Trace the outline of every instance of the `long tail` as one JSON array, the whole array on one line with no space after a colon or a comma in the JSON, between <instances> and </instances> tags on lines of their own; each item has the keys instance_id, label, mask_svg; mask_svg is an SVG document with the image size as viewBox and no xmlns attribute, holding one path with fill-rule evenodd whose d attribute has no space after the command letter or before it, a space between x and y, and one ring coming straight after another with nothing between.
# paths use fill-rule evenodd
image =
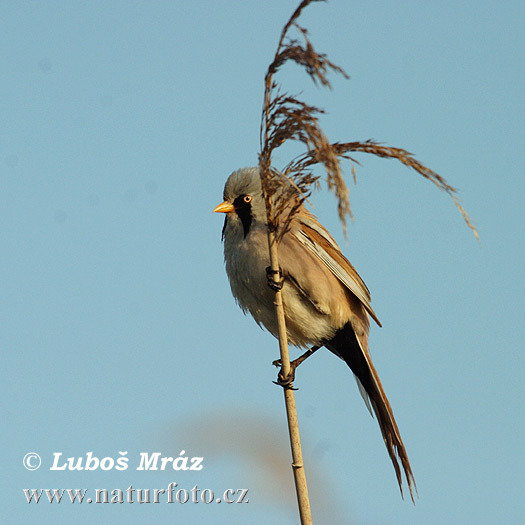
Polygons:
<instances>
[{"instance_id":1,"label":"long tail","mask_svg":"<svg viewBox=\"0 0 525 525\"><path fill-rule=\"evenodd\" d=\"M373 365L368 350L367 336L357 337L349 322L325 346L335 354L344 360L352 370L355 376L366 403L369 407L369 401L374 411L380 427L387 450L393 464L402 496L403 496L403 486L400 465L402 466L409 489L411 498L414 503L413 489L417 491L415 481L406 451L390 405L376 370Z\"/></svg>"}]
</instances>

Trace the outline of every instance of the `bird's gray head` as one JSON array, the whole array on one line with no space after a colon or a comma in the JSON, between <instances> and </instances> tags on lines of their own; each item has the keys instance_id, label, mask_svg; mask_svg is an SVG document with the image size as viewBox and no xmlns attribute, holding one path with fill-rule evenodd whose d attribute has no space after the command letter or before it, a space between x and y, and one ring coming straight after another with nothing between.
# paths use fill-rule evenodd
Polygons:
<instances>
[{"instance_id":1,"label":"bird's gray head","mask_svg":"<svg viewBox=\"0 0 525 525\"><path fill-rule=\"evenodd\" d=\"M229 177L225 185L223 196L225 201L214 209L215 212L227 213L223 230L223 237L227 227L240 231L245 238L248 234L251 228L256 225L266 224L266 210L262 192L259 170L256 166L255 167L243 168L233 172Z\"/></svg>"}]
</instances>

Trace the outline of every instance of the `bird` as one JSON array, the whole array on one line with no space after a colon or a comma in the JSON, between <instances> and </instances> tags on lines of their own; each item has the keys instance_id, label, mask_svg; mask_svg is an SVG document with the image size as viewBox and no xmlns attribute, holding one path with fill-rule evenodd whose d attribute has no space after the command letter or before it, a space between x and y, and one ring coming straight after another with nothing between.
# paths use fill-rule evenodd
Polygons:
<instances>
[{"instance_id":1,"label":"bird","mask_svg":"<svg viewBox=\"0 0 525 525\"><path fill-rule=\"evenodd\" d=\"M372 308L370 292L352 264L348 261L331 235L304 205L297 190L281 212L277 234L282 299L289 343L297 347L311 348L292 364L292 369L319 348L325 347L348 365L353 373L362 396L371 414L375 414L403 497L402 467L413 502L414 475L393 412L371 358L368 342L371 317L380 327L380 322ZM275 309L275 292L269 285L269 259L266 206L258 167L248 167L234 171L227 179L223 194L224 201L212 211L225 214L222 236L226 271L233 296L245 314L250 313L258 325L267 329L273 336L279 337Z\"/></svg>"}]
</instances>

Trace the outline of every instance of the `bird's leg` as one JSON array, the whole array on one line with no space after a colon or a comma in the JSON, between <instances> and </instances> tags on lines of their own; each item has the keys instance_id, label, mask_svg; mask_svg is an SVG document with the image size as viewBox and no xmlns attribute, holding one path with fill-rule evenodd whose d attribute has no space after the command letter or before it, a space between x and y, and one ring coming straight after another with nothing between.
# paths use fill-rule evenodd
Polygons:
<instances>
[{"instance_id":1,"label":"bird's leg","mask_svg":"<svg viewBox=\"0 0 525 525\"><path fill-rule=\"evenodd\" d=\"M286 377L284 375L281 361L280 359L273 361L273 365L281 368L278 374L278 379L275 383L279 385L284 387L291 386L295 378L295 371L297 367L320 348L320 346L314 346L308 350L296 359L290 362L290 370Z\"/></svg>"},{"instance_id":2,"label":"bird's leg","mask_svg":"<svg viewBox=\"0 0 525 525\"><path fill-rule=\"evenodd\" d=\"M283 285L284 280L281 269L277 270L272 270L271 267L267 267L266 270L267 279L267 283L270 288L275 291L281 290ZM275 276L277 276L278 280L275 279Z\"/></svg>"}]
</instances>

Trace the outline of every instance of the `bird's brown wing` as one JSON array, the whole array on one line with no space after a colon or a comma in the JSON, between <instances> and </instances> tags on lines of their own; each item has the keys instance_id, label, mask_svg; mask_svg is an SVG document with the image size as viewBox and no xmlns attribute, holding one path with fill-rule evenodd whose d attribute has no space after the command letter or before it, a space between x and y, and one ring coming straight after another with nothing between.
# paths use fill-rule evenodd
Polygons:
<instances>
[{"instance_id":1,"label":"bird's brown wing","mask_svg":"<svg viewBox=\"0 0 525 525\"><path fill-rule=\"evenodd\" d=\"M301 216L298 228L294 228L291 232L299 242L324 263L324 264L345 287L356 296L376 323L381 326L380 322L372 308L370 302L371 301L370 292L352 264L347 260L341 252L338 246L330 235L310 213Z\"/></svg>"}]
</instances>

